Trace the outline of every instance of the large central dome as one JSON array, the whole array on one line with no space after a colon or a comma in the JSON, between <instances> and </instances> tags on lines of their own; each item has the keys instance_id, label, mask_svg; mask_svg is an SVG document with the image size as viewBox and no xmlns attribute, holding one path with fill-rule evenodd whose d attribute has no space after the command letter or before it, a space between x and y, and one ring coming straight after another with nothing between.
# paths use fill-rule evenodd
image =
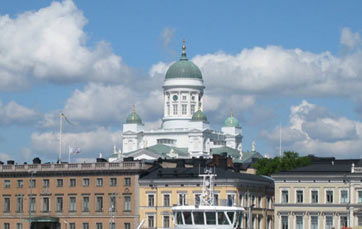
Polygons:
<instances>
[{"instance_id":1,"label":"large central dome","mask_svg":"<svg viewBox=\"0 0 362 229\"><path fill-rule=\"evenodd\" d=\"M187 59L186 54L186 48L185 44L183 44L182 49L182 55L180 60L170 66L166 73L165 79L182 78L191 78L198 79L202 80L202 75L200 69L193 63Z\"/></svg>"}]
</instances>

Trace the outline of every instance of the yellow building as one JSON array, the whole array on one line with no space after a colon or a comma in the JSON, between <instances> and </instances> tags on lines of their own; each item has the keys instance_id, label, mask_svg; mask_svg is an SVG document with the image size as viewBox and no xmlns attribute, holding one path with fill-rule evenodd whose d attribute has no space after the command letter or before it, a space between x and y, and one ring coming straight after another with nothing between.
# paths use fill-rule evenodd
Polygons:
<instances>
[{"instance_id":1,"label":"yellow building","mask_svg":"<svg viewBox=\"0 0 362 229\"><path fill-rule=\"evenodd\" d=\"M193 205L198 204L202 190L202 180L199 174L203 172L203 168L196 167L192 168L155 168L153 171L139 178L139 189L140 198L139 205L140 220L144 220L144 224L142 228L173 228L173 220L171 208L175 205ZM254 228L270 228L273 223L273 196L274 186L273 181L268 178L255 175L230 171L219 168L215 168L216 177L214 187L214 202L218 205L233 205L242 206L246 209L244 214L243 223L245 229L248 215L246 211L253 204L252 213L253 216L252 221Z\"/></svg>"}]
</instances>

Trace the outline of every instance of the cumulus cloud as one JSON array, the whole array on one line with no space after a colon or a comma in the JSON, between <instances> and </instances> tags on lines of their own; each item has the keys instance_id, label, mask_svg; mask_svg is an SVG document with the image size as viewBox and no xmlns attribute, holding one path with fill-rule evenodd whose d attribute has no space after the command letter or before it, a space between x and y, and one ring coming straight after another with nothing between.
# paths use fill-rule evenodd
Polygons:
<instances>
[{"instance_id":1,"label":"cumulus cloud","mask_svg":"<svg viewBox=\"0 0 362 229\"><path fill-rule=\"evenodd\" d=\"M12 101L5 105L2 104L1 99L0 101L0 125L28 125L35 124L41 117L41 116L38 112L34 110L18 104L16 102Z\"/></svg>"},{"instance_id":2,"label":"cumulus cloud","mask_svg":"<svg viewBox=\"0 0 362 229\"><path fill-rule=\"evenodd\" d=\"M96 157L101 151L105 156L111 154L113 151L113 145L119 146L121 143L121 133L117 131L114 132L109 129L103 128L99 128L93 131L80 132L76 133L66 132L62 134L63 157L67 159L68 151L68 146L73 146L80 147L81 149L80 157L89 157L93 156ZM59 132L44 132L40 133L36 132L31 135L31 140L32 150L37 154L45 155L48 159L51 158L56 159L58 154L59 144Z\"/></svg>"},{"instance_id":3,"label":"cumulus cloud","mask_svg":"<svg viewBox=\"0 0 362 229\"><path fill-rule=\"evenodd\" d=\"M62 2L54 2L49 6L34 12L26 12L12 18L8 15L0 15L0 90L19 90L30 86L35 82L43 81L58 84L65 84L77 82L91 81L96 82L122 82L126 80L130 77L132 70L124 64L121 57L113 54L110 45L104 42L99 42L93 49L86 47L86 40L87 36L83 30L87 21L82 13L71 0L65 0Z\"/></svg>"},{"instance_id":4,"label":"cumulus cloud","mask_svg":"<svg viewBox=\"0 0 362 229\"><path fill-rule=\"evenodd\" d=\"M353 48L360 46L362 41L361 40L360 34L356 32L357 33L353 33L350 28L343 28L342 31L341 38L340 40L341 44L348 48L352 49Z\"/></svg>"},{"instance_id":5,"label":"cumulus cloud","mask_svg":"<svg viewBox=\"0 0 362 229\"><path fill-rule=\"evenodd\" d=\"M288 125L281 128L282 136L282 148L284 151L289 150L293 150L305 154L313 154L323 156L334 156L340 158L352 157L359 158L360 156L360 149L362 146L362 122L351 120L344 117L337 117L330 115L325 108L309 103L306 101L302 101L302 103L296 106L291 106L289 121ZM279 127L277 127L271 131L263 131L262 135L275 147L275 151L279 151Z\"/></svg>"}]
</instances>

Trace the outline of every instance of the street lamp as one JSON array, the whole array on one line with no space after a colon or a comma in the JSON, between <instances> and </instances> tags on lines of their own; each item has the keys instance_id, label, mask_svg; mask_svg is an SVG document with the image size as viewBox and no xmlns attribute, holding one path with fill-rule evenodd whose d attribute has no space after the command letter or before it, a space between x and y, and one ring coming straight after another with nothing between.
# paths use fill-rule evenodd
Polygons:
<instances>
[{"instance_id":1,"label":"street lamp","mask_svg":"<svg viewBox=\"0 0 362 229\"><path fill-rule=\"evenodd\" d=\"M36 172L37 171L32 170L28 172L30 172L30 179L29 184L30 188L29 203L28 211L29 217L29 229L31 229L32 222L31 217L32 208L31 210L32 201L32 192L33 184L35 184L34 180L33 182L33 177Z\"/></svg>"}]
</instances>

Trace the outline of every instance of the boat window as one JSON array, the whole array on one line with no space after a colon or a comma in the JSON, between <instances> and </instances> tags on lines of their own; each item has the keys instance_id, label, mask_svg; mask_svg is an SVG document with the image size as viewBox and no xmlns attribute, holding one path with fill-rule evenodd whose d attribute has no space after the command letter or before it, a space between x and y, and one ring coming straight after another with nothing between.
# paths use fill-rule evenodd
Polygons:
<instances>
[{"instance_id":1,"label":"boat window","mask_svg":"<svg viewBox=\"0 0 362 229\"><path fill-rule=\"evenodd\" d=\"M204 225L204 216L203 212L193 212L194 222L195 225Z\"/></svg>"},{"instance_id":2,"label":"boat window","mask_svg":"<svg viewBox=\"0 0 362 229\"><path fill-rule=\"evenodd\" d=\"M181 212L176 212L176 224L182 225L183 224L182 219L182 217Z\"/></svg>"},{"instance_id":3,"label":"boat window","mask_svg":"<svg viewBox=\"0 0 362 229\"><path fill-rule=\"evenodd\" d=\"M231 223L232 225L234 221L234 216L235 212L227 212L228 217Z\"/></svg>"},{"instance_id":4,"label":"boat window","mask_svg":"<svg viewBox=\"0 0 362 229\"><path fill-rule=\"evenodd\" d=\"M191 212L183 212L185 224L192 224Z\"/></svg>"},{"instance_id":5,"label":"boat window","mask_svg":"<svg viewBox=\"0 0 362 229\"><path fill-rule=\"evenodd\" d=\"M227 219L225 214L223 213L225 212L217 212L218 218L218 225L228 225L229 223Z\"/></svg>"},{"instance_id":6,"label":"boat window","mask_svg":"<svg viewBox=\"0 0 362 229\"><path fill-rule=\"evenodd\" d=\"M215 212L206 212L206 221L208 225L216 225L216 216Z\"/></svg>"}]
</instances>

